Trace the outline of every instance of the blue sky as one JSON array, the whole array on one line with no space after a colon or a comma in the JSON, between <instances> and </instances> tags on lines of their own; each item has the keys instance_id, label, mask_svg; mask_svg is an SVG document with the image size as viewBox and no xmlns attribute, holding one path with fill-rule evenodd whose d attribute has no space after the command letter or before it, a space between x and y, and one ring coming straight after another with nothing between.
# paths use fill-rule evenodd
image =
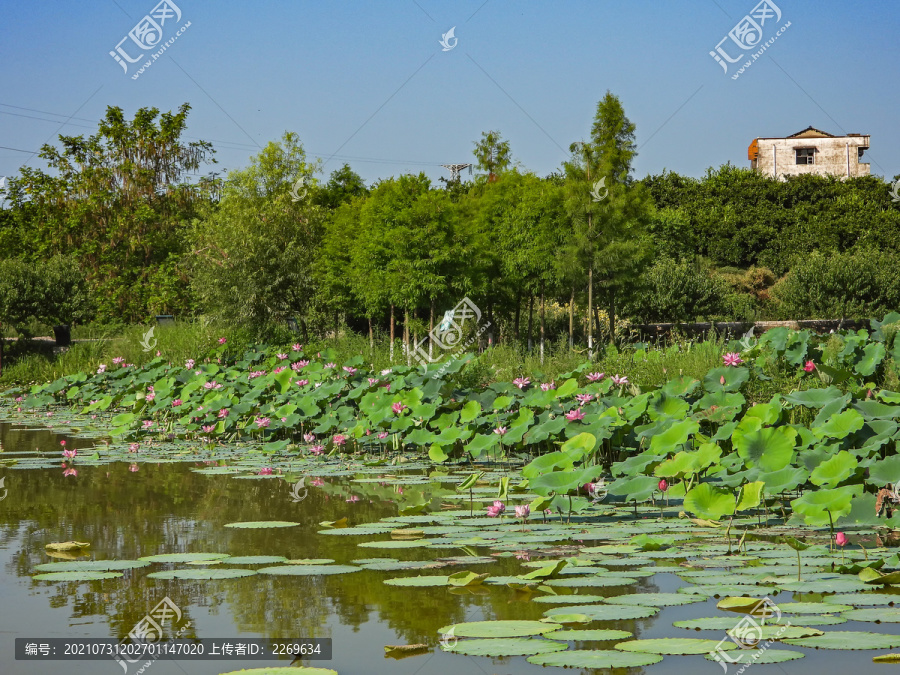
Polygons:
<instances>
[{"instance_id":1,"label":"blue sky","mask_svg":"<svg viewBox=\"0 0 900 675\"><path fill-rule=\"evenodd\" d=\"M774 0L782 15L761 25L764 42L787 22L791 24L737 80L731 77L754 49L725 73L709 54L758 0L612 0L541 2L529 0L253 1L174 0L183 15L162 25L164 41L190 20L191 25L137 80L131 78L152 50L125 74L109 53L159 0L18 3L3 0L3 38L0 42L0 147L0 170L0 175L14 175L22 164L44 166L32 153L59 134L92 134L107 105L118 105L130 117L140 106L172 111L185 101L192 105L187 136L214 141L220 170L245 166L254 152L289 129L298 133L309 155L327 160L326 175L346 161L368 181L420 170L433 179L449 175L439 164L472 161L473 142L486 130L499 128L522 166L543 176L559 168L570 142L587 137L598 101L608 89L619 96L636 127L639 153L633 168L637 178L667 169L695 177L726 162L748 167L747 146L755 136L785 136L811 125L832 133L870 133L872 173L891 177L900 172L898 8L888 1ZM456 46L444 52L439 40L453 26ZM721 47L733 57L742 51L729 38ZM122 46L133 57L141 51L129 38Z\"/></svg>"}]
</instances>

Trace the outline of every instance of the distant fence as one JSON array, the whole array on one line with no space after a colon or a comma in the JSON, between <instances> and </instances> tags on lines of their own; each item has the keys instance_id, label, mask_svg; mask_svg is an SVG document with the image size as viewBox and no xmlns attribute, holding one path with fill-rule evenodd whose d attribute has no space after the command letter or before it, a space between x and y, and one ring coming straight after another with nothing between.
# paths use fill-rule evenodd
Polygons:
<instances>
[{"instance_id":1,"label":"distant fence","mask_svg":"<svg viewBox=\"0 0 900 675\"><path fill-rule=\"evenodd\" d=\"M653 340L666 337L676 330L680 333L692 337L702 336L714 331L727 337L743 336L752 328L757 336L770 329L778 327L785 327L796 330L807 329L819 333L848 329L856 330L870 327L870 319L841 319L837 320L766 321L754 322L721 322L634 324L629 328L642 340Z\"/></svg>"}]
</instances>

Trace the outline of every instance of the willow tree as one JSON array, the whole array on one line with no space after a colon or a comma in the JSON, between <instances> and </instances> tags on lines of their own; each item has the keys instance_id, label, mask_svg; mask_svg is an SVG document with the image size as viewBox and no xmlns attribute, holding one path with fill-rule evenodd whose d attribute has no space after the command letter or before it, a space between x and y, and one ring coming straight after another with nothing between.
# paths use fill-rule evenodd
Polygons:
<instances>
[{"instance_id":1,"label":"willow tree","mask_svg":"<svg viewBox=\"0 0 900 675\"><path fill-rule=\"evenodd\" d=\"M617 301L638 276L643 265L650 258L649 243L645 233L652 214L652 203L648 192L640 185L636 185L631 175L631 165L636 155L635 126L626 116L618 98L608 91L598 104L589 141L574 143L570 147L573 156L564 166L566 176L564 204L572 225L562 257L570 262L566 266L580 265L586 272L588 303L588 350L593 355L594 292L599 290L608 312L610 341L614 344Z\"/></svg>"},{"instance_id":2,"label":"willow tree","mask_svg":"<svg viewBox=\"0 0 900 675\"><path fill-rule=\"evenodd\" d=\"M59 135L60 147L44 144L39 155L49 166L49 171L23 167L18 177L10 180L8 196L18 231L15 236L27 256L38 262L59 254L75 254L98 299L101 317L140 321L149 313L188 311L187 274L178 264L185 247L185 235L191 219L215 196L216 180L211 176L192 183L187 178L207 162L214 162L211 144L205 141L183 142L190 105L184 103L176 113L161 113L155 108L140 108L129 122L120 108L109 106L96 134L89 137Z\"/></svg>"}]
</instances>

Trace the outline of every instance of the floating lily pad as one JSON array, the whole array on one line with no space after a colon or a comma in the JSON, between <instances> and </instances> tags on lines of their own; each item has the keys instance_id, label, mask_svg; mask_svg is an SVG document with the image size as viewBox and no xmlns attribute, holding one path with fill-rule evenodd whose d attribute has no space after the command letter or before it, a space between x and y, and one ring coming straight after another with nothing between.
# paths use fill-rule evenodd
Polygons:
<instances>
[{"instance_id":1,"label":"floating lily pad","mask_svg":"<svg viewBox=\"0 0 900 675\"><path fill-rule=\"evenodd\" d=\"M616 645L614 649L645 654L682 655L707 654L718 649L725 651L737 649L737 645L731 642L723 642L715 640L688 638L659 638L655 639L640 639L623 642Z\"/></svg>"},{"instance_id":2,"label":"floating lily pad","mask_svg":"<svg viewBox=\"0 0 900 675\"><path fill-rule=\"evenodd\" d=\"M876 608L854 609L842 612L841 616L849 620L869 622L900 623L900 608L890 608L880 607Z\"/></svg>"},{"instance_id":3,"label":"floating lily pad","mask_svg":"<svg viewBox=\"0 0 900 675\"><path fill-rule=\"evenodd\" d=\"M257 571L249 570L227 569L187 569L183 570L172 570L156 572L148 574L148 578L163 579L170 580L175 579L198 580L230 579L255 575Z\"/></svg>"},{"instance_id":4,"label":"floating lily pad","mask_svg":"<svg viewBox=\"0 0 900 675\"><path fill-rule=\"evenodd\" d=\"M663 660L663 656L652 654L640 654L609 650L571 650L562 652L532 656L525 659L530 663L538 665L598 669L625 668L633 668L651 665Z\"/></svg>"},{"instance_id":5,"label":"floating lily pad","mask_svg":"<svg viewBox=\"0 0 900 675\"><path fill-rule=\"evenodd\" d=\"M783 590L804 593L840 593L863 590L868 587L863 582L853 578L837 578L833 579L807 580L785 582L780 582L779 587Z\"/></svg>"},{"instance_id":6,"label":"floating lily pad","mask_svg":"<svg viewBox=\"0 0 900 675\"><path fill-rule=\"evenodd\" d=\"M588 630L569 629L565 630L560 630L545 634L545 637L555 640L568 641L597 641L620 640L634 636L631 632L622 630L608 629L596 629Z\"/></svg>"},{"instance_id":7,"label":"floating lily pad","mask_svg":"<svg viewBox=\"0 0 900 675\"><path fill-rule=\"evenodd\" d=\"M110 579L123 577L123 573L117 572L89 571L70 571L66 572L52 572L39 574L32 577L32 579L46 581L89 581Z\"/></svg>"},{"instance_id":8,"label":"floating lily pad","mask_svg":"<svg viewBox=\"0 0 900 675\"><path fill-rule=\"evenodd\" d=\"M224 527L244 529L256 529L277 528L281 528L298 526L300 523L284 521L250 521L248 522L239 522L226 524Z\"/></svg>"},{"instance_id":9,"label":"floating lily pad","mask_svg":"<svg viewBox=\"0 0 900 675\"><path fill-rule=\"evenodd\" d=\"M549 595L532 598L532 602L544 604L578 604L600 602L607 600L606 596L583 594L574 594L570 595Z\"/></svg>"},{"instance_id":10,"label":"floating lily pad","mask_svg":"<svg viewBox=\"0 0 900 675\"><path fill-rule=\"evenodd\" d=\"M34 569L40 572L70 572L93 571L111 571L133 569L148 566L150 562L139 560L92 560L88 561L59 562L39 564Z\"/></svg>"},{"instance_id":11,"label":"floating lily pad","mask_svg":"<svg viewBox=\"0 0 900 675\"><path fill-rule=\"evenodd\" d=\"M624 577L612 575L600 575L596 576L588 576L582 577L578 576L552 579L545 581L548 586L576 587L610 587L631 585L637 583L637 579L629 577Z\"/></svg>"},{"instance_id":12,"label":"floating lily pad","mask_svg":"<svg viewBox=\"0 0 900 675\"><path fill-rule=\"evenodd\" d=\"M449 646L443 647L443 651L472 656L490 656L494 657L509 656L523 656L565 651L569 645L563 642L553 642L549 640L529 638L489 638L487 639L472 639L460 640Z\"/></svg>"},{"instance_id":13,"label":"floating lily pad","mask_svg":"<svg viewBox=\"0 0 900 675\"><path fill-rule=\"evenodd\" d=\"M385 584L394 586L415 587L428 587L449 586L449 576L445 575L422 575L416 576L397 578L393 578L384 580Z\"/></svg>"},{"instance_id":14,"label":"floating lily pad","mask_svg":"<svg viewBox=\"0 0 900 675\"><path fill-rule=\"evenodd\" d=\"M185 563L195 561L216 560L220 560L231 557L227 554L213 553L178 553L176 554L162 554L147 556L139 558L140 561L155 563Z\"/></svg>"},{"instance_id":15,"label":"floating lily pad","mask_svg":"<svg viewBox=\"0 0 900 675\"><path fill-rule=\"evenodd\" d=\"M420 548L427 547L431 544L430 540L424 539L416 540L392 540L365 542L358 544L359 547L389 549L397 549Z\"/></svg>"},{"instance_id":16,"label":"floating lily pad","mask_svg":"<svg viewBox=\"0 0 900 675\"><path fill-rule=\"evenodd\" d=\"M855 593L853 594L847 594L828 596L823 599L823 602L828 605L835 604L843 604L855 606L877 606L888 605L892 606L896 603L900 603L900 595L887 594L883 593Z\"/></svg>"},{"instance_id":17,"label":"floating lily pad","mask_svg":"<svg viewBox=\"0 0 900 675\"><path fill-rule=\"evenodd\" d=\"M344 565L317 565L306 564L302 565L289 565L266 567L258 570L258 574L265 574L283 576L306 576L343 574L360 571L362 568L354 566Z\"/></svg>"},{"instance_id":18,"label":"floating lily pad","mask_svg":"<svg viewBox=\"0 0 900 675\"><path fill-rule=\"evenodd\" d=\"M783 624L768 624L764 625L757 625L750 633L754 639L767 640L782 640L816 636L824 634L823 631L813 628L808 627ZM736 634L730 629L726 631L729 635ZM735 636L742 637L739 631Z\"/></svg>"},{"instance_id":19,"label":"floating lily pad","mask_svg":"<svg viewBox=\"0 0 900 675\"><path fill-rule=\"evenodd\" d=\"M817 614L836 613L846 611L853 608L849 605L843 605L835 603L817 602L788 602L784 603L778 603L778 609L785 614Z\"/></svg>"},{"instance_id":20,"label":"floating lily pad","mask_svg":"<svg viewBox=\"0 0 900 675\"><path fill-rule=\"evenodd\" d=\"M262 668L246 669L238 671L231 671L220 675L338 675L338 672L332 669L309 667L302 667L298 668L290 667L269 667L267 668Z\"/></svg>"},{"instance_id":21,"label":"floating lily pad","mask_svg":"<svg viewBox=\"0 0 900 675\"><path fill-rule=\"evenodd\" d=\"M300 559L286 560L284 564L293 565L325 565L336 562L334 559L329 559L321 558L319 559ZM359 561L354 561L352 562L356 563Z\"/></svg>"},{"instance_id":22,"label":"floating lily pad","mask_svg":"<svg viewBox=\"0 0 900 675\"><path fill-rule=\"evenodd\" d=\"M702 602L707 599L700 595L693 595L674 593L636 593L631 594L608 597L605 601L611 604L626 605L642 605L662 607L667 606L684 605L698 602Z\"/></svg>"},{"instance_id":23,"label":"floating lily pad","mask_svg":"<svg viewBox=\"0 0 900 675\"><path fill-rule=\"evenodd\" d=\"M713 597L752 595L752 596L771 594L776 592L776 587L772 586L736 585L698 585L681 587L677 589L677 593L698 594Z\"/></svg>"},{"instance_id":24,"label":"floating lily pad","mask_svg":"<svg viewBox=\"0 0 900 675\"><path fill-rule=\"evenodd\" d=\"M494 638L526 637L546 634L561 628L560 624L547 623L539 621L513 620L485 621L463 623L445 626L437 630L442 635L448 634L457 637Z\"/></svg>"},{"instance_id":25,"label":"floating lily pad","mask_svg":"<svg viewBox=\"0 0 900 675\"><path fill-rule=\"evenodd\" d=\"M761 664L772 664L790 661L798 659L805 655L801 652L788 650L768 648L764 650L758 649L742 650L730 653L727 657L736 665ZM716 660L714 654L706 654L705 658L711 661Z\"/></svg>"},{"instance_id":26,"label":"floating lily pad","mask_svg":"<svg viewBox=\"0 0 900 675\"><path fill-rule=\"evenodd\" d=\"M226 562L230 565L242 565L263 564L284 563L288 562L286 558L282 556L273 556L260 555L256 556L238 556L228 558Z\"/></svg>"},{"instance_id":27,"label":"floating lily pad","mask_svg":"<svg viewBox=\"0 0 900 675\"><path fill-rule=\"evenodd\" d=\"M843 650L888 649L900 647L900 636L879 633L848 631L832 631L820 636L785 640L786 644L804 647Z\"/></svg>"},{"instance_id":28,"label":"floating lily pad","mask_svg":"<svg viewBox=\"0 0 900 675\"><path fill-rule=\"evenodd\" d=\"M656 607L635 605L631 606L625 605L615 605L602 603L595 605L578 605L553 608L544 612L544 616L551 618L557 614L580 613L598 621L614 621L646 618L657 614L660 610Z\"/></svg>"}]
</instances>

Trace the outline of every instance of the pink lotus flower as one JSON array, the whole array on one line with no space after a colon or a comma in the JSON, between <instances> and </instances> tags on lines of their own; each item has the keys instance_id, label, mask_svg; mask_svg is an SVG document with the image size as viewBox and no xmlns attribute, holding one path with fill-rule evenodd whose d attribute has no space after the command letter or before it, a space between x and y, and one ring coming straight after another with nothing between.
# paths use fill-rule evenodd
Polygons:
<instances>
[{"instance_id":1,"label":"pink lotus flower","mask_svg":"<svg viewBox=\"0 0 900 675\"><path fill-rule=\"evenodd\" d=\"M377 436L378 440L382 440L388 437L388 433L386 432L380 432Z\"/></svg>"},{"instance_id":2,"label":"pink lotus flower","mask_svg":"<svg viewBox=\"0 0 900 675\"><path fill-rule=\"evenodd\" d=\"M326 369L332 369L336 367L336 364L332 362L328 362L322 366Z\"/></svg>"},{"instance_id":3,"label":"pink lotus flower","mask_svg":"<svg viewBox=\"0 0 900 675\"><path fill-rule=\"evenodd\" d=\"M355 495L351 495L349 499L344 500L349 503L355 503L361 500L360 499L359 497Z\"/></svg>"},{"instance_id":4,"label":"pink lotus flower","mask_svg":"<svg viewBox=\"0 0 900 675\"><path fill-rule=\"evenodd\" d=\"M142 424L143 424L143 428L144 430L148 430L153 426L154 422L151 420L144 420Z\"/></svg>"},{"instance_id":5,"label":"pink lotus flower","mask_svg":"<svg viewBox=\"0 0 900 675\"><path fill-rule=\"evenodd\" d=\"M352 367L345 366L344 365L343 370L350 375L354 375L357 371L357 369Z\"/></svg>"},{"instance_id":6,"label":"pink lotus flower","mask_svg":"<svg viewBox=\"0 0 900 675\"><path fill-rule=\"evenodd\" d=\"M201 428L204 433L211 433L215 430L215 426L213 425L205 425L201 427Z\"/></svg>"},{"instance_id":7,"label":"pink lotus flower","mask_svg":"<svg viewBox=\"0 0 900 675\"><path fill-rule=\"evenodd\" d=\"M585 417L585 413L580 409L574 409L566 413L565 416L568 421L576 421L581 420Z\"/></svg>"},{"instance_id":8,"label":"pink lotus flower","mask_svg":"<svg viewBox=\"0 0 900 675\"><path fill-rule=\"evenodd\" d=\"M737 366L744 362L743 361L738 353L730 352L723 355L723 361L725 366Z\"/></svg>"},{"instance_id":9,"label":"pink lotus flower","mask_svg":"<svg viewBox=\"0 0 900 675\"><path fill-rule=\"evenodd\" d=\"M555 382L551 382L549 383L542 383L540 386L541 390L544 391L555 390Z\"/></svg>"},{"instance_id":10,"label":"pink lotus flower","mask_svg":"<svg viewBox=\"0 0 900 675\"><path fill-rule=\"evenodd\" d=\"M501 426L494 429L493 432L501 436L507 433L508 429L508 428L504 426Z\"/></svg>"},{"instance_id":11,"label":"pink lotus flower","mask_svg":"<svg viewBox=\"0 0 900 675\"><path fill-rule=\"evenodd\" d=\"M100 364L97 371L97 374L101 374L105 372L107 367L106 364Z\"/></svg>"},{"instance_id":12,"label":"pink lotus flower","mask_svg":"<svg viewBox=\"0 0 900 675\"><path fill-rule=\"evenodd\" d=\"M515 558L518 559L526 561L530 561L530 555L528 551L516 551L515 554Z\"/></svg>"},{"instance_id":13,"label":"pink lotus flower","mask_svg":"<svg viewBox=\"0 0 900 675\"><path fill-rule=\"evenodd\" d=\"M65 440L61 440L60 443L60 445L64 447L67 443Z\"/></svg>"},{"instance_id":14,"label":"pink lotus flower","mask_svg":"<svg viewBox=\"0 0 900 675\"><path fill-rule=\"evenodd\" d=\"M296 343L292 345L292 350L295 351L302 351L303 347L300 343Z\"/></svg>"},{"instance_id":15,"label":"pink lotus flower","mask_svg":"<svg viewBox=\"0 0 900 675\"><path fill-rule=\"evenodd\" d=\"M297 385L301 387L305 386L309 384L309 381L305 379L301 379L296 382Z\"/></svg>"},{"instance_id":16,"label":"pink lotus flower","mask_svg":"<svg viewBox=\"0 0 900 675\"><path fill-rule=\"evenodd\" d=\"M174 400L173 400L171 405L174 407L182 406L183 402L181 399L176 399Z\"/></svg>"},{"instance_id":17,"label":"pink lotus flower","mask_svg":"<svg viewBox=\"0 0 900 675\"><path fill-rule=\"evenodd\" d=\"M132 472L136 472L140 469L139 468L138 464L134 463L131 463L129 467L129 471Z\"/></svg>"},{"instance_id":18,"label":"pink lotus flower","mask_svg":"<svg viewBox=\"0 0 900 675\"><path fill-rule=\"evenodd\" d=\"M590 394L579 394L575 397L578 401L581 406L595 398Z\"/></svg>"},{"instance_id":19,"label":"pink lotus flower","mask_svg":"<svg viewBox=\"0 0 900 675\"><path fill-rule=\"evenodd\" d=\"M586 377L589 382L601 381L605 377L605 373L597 372L589 373Z\"/></svg>"},{"instance_id":20,"label":"pink lotus flower","mask_svg":"<svg viewBox=\"0 0 900 675\"><path fill-rule=\"evenodd\" d=\"M140 447L140 443L131 443L129 446L129 452L134 453L138 452Z\"/></svg>"},{"instance_id":21,"label":"pink lotus flower","mask_svg":"<svg viewBox=\"0 0 900 675\"><path fill-rule=\"evenodd\" d=\"M291 364L291 369L295 372L299 372L303 367L299 361Z\"/></svg>"},{"instance_id":22,"label":"pink lotus flower","mask_svg":"<svg viewBox=\"0 0 900 675\"><path fill-rule=\"evenodd\" d=\"M371 378L367 378L368 383L371 387L372 386L379 383L379 379L369 377Z\"/></svg>"},{"instance_id":23,"label":"pink lotus flower","mask_svg":"<svg viewBox=\"0 0 900 675\"><path fill-rule=\"evenodd\" d=\"M74 459L77 454L77 450L73 449L69 450L70 449L64 449L62 452L63 456L67 459Z\"/></svg>"},{"instance_id":24,"label":"pink lotus flower","mask_svg":"<svg viewBox=\"0 0 900 675\"><path fill-rule=\"evenodd\" d=\"M224 408L220 409L217 415L220 418L225 418L229 415L229 411L227 408Z\"/></svg>"},{"instance_id":25,"label":"pink lotus flower","mask_svg":"<svg viewBox=\"0 0 900 675\"><path fill-rule=\"evenodd\" d=\"M283 367L276 367L273 372L275 374L277 374L287 369L286 368L286 367L281 366Z\"/></svg>"},{"instance_id":26,"label":"pink lotus flower","mask_svg":"<svg viewBox=\"0 0 900 675\"><path fill-rule=\"evenodd\" d=\"M391 373L392 371L391 367L380 371L381 376L385 376Z\"/></svg>"},{"instance_id":27,"label":"pink lotus flower","mask_svg":"<svg viewBox=\"0 0 900 675\"><path fill-rule=\"evenodd\" d=\"M396 415L400 415L407 407L407 406L400 402L395 402L392 406L392 410Z\"/></svg>"},{"instance_id":28,"label":"pink lotus flower","mask_svg":"<svg viewBox=\"0 0 900 675\"><path fill-rule=\"evenodd\" d=\"M266 467L261 469L258 473L258 475L272 475L273 473L273 469L269 467Z\"/></svg>"},{"instance_id":29,"label":"pink lotus flower","mask_svg":"<svg viewBox=\"0 0 900 675\"><path fill-rule=\"evenodd\" d=\"M835 535L835 544L841 547L845 546L849 540L843 532L840 532Z\"/></svg>"},{"instance_id":30,"label":"pink lotus flower","mask_svg":"<svg viewBox=\"0 0 900 675\"><path fill-rule=\"evenodd\" d=\"M185 363L185 368L189 370L193 369L195 365L195 361L192 359L188 359Z\"/></svg>"},{"instance_id":31,"label":"pink lotus flower","mask_svg":"<svg viewBox=\"0 0 900 675\"><path fill-rule=\"evenodd\" d=\"M520 377L513 380L513 384L520 389L523 389L530 384L529 378Z\"/></svg>"},{"instance_id":32,"label":"pink lotus flower","mask_svg":"<svg viewBox=\"0 0 900 675\"><path fill-rule=\"evenodd\" d=\"M505 504L499 500L495 500L492 506L487 508L487 512L490 517L496 517L505 511Z\"/></svg>"},{"instance_id":33,"label":"pink lotus flower","mask_svg":"<svg viewBox=\"0 0 900 675\"><path fill-rule=\"evenodd\" d=\"M264 417L258 417L254 420L259 429L265 428L269 426L271 422L270 418Z\"/></svg>"},{"instance_id":34,"label":"pink lotus flower","mask_svg":"<svg viewBox=\"0 0 900 675\"><path fill-rule=\"evenodd\" d=\"M253 379L258 377L263 376L267 373L264 369L259 371L251 371L249 374L248 379Z\"/></svg>"},{"instance_id":35,"label":"pink lotus flower","mask_svg":"<svg viewBox=\"0 0 900 675\"><path fill-rule=\"evenodd\" d=\"M347 437L341 434L333 435L333 441L334 445L338 446L342 446L347 442Z\"/></svg>"},{"instance_id":36,"label":"pink lotus flower","mask_svg":"<svg viewBox=\"0 0 900 675\"><path fill-rule=\"evenodd\" d=\"M804 368L803 368L805 372L811 372L816 369L816 367L814 361L810 360L805 363Z\"/></svg>"},{"instance_id":37,"label":"pink lotus flower","mask_svg":"<svg viewBox=\"0 0 900 675\"><path fill-rule=\"evenodd\" d=\"M660 492L666 492L668 488L668 484L666 480L665 479L661 479L658 484L658 488Z\"/></svg>"},{"instance_id":38,"label":"pink lotus flower","mask_svg":"<svg viewBox=\"0 0 900 675\"><path fill-rule=\"evenodd\" d=\"M530 514L530 505L521 505L515 506L515 512L516 518L522 519L526 519Z\"/></svg>"},{"instance_id":39,"label":"pink lotus flower","mask_svg":"<svg viewBox=\"0 0 900 675\"><path fill-rule=\"evenodd\" d=\"M150 392L146 394L145 399L148 402L153 402L155 399L155 392Z\"/></svg>"},{"instance_id":40,"label":"pink lotus flower","mask_svg":"<svg viewBox=\"0 0 900 675\"><path fill-rule=\"evenodd\" d=\"M277 355L276 353L276 358L280 360L284 360L288 358L288 355L284 353L278 353Z\"/></svg>"},{"instance_id":41,"label":"pink lotus flower","mask_svg":"<svg viewBox=\"0 0 900 675\"><path fill-rule=\"evenodd\" d=\"M308 443L311 443L315 441L315 435L311 433L305 433L303 436L304 441Z\"/></svg>"},{"instance_id":42,"label":"pink lotus flower","mask_svg":"<svg viewBox=\"0 0 900 675\"><path fill-rule=\"evenodd\" d=\"M64 477L73 476L77 476L77 470L73 468L68 468L64 470Z\"/></svg>"},{"instance_id":43,"label":"pink lotus flower","mask_svg":"<svg viewBox=\"0 0 900 675\"><path fill-rule=\"evenodd\" d=\"M314 455L321 455L324 453L325 447L322 445L315 445L317 446L313 446L310 450L310 453Z\"/></svg>"},{"instance_id":44,"label":"pink lotus flower","mask_svg":"<svg viewBox=\"0 0 900 675\"><path fill-rule=\"evenodd\" d=\"M611 378L614 384L618 386L622 386L623 385L628 384L628 380L627 376L620 376L617 374Z\"/></svg>"},{"instance_id":45,"label":"pink lotus flower","mask_svg":"<svg viewBox=\"0 0 900 675\"><path fill-rule=\"evenodd\" d=\"M317 477L311 480L310 485L316 487L320 487L324 485L325 481L322 479Z\"/></svg>"},{"instance_id":46,"label":"pink lotus flower","mask_svg":"<svg viewBox=\"0 0 900 675\"><path fill-rule=\"evenodd\" d=\"M310 361L301 359L294 364L295 365L299 366L299 370L305 367L310 363L308 362Z\"/></svg>"},{"instance_id":47,"label":"pink lotus flower","mask_svg":"<svg viewBox=\"0 0 900 675\"><path fill-rule=\"evenodd\" d=\"M227 341L225 337L222 337L218 339L218 343L222 345L226 344Z\"/></svg>"},{"instance_id":48,"label":"pink lotus flower","mask_svg":"<svg viewBox=\"0 0 900 675\"><path fill-rule=\"evenodd\" d=\"M122 357L116 357L112 359L112 363L116 365L117 365L121 364L125 362L125 359Z\"/></svg>"}]
</instances>

